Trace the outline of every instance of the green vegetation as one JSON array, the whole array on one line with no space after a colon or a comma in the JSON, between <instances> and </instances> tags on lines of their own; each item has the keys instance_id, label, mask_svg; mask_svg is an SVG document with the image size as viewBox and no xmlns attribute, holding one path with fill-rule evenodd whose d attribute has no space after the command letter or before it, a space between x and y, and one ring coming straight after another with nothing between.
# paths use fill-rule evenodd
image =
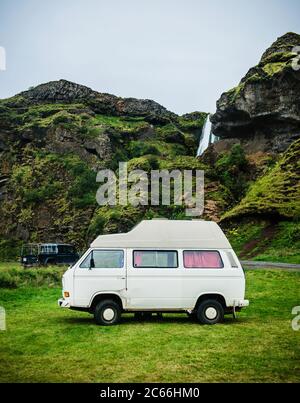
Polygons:
<instances>
[{"instance_id":1,"label":"green vegetation","mask_svg":"<svg viewBox=\"0 0 300 403\"><path fill-rule=\"evenodd\" d=\"M222 220L226 220L247 215L261 215L278 216L284 218L292 218L296 219L300 217L300 184L299 180L300 170L300 140L296 140L290 147L275 166L266 174L253 183L245 197L238 205L224 215Z\"/></svg>"},{"instance_id":2,"label":"green vegetation","mask_svg":"<svg viewBox=\"0 0 300 403\"><path fill-rule=\"evenodd\" d=\"M117 228L127 231L141 219L154 214L176 217L182 217L182 210L174 206L158 209L153 213L150 208L136 209L125 209L120 216L119 208L111 208L111 214L97 207L95 196L99 185L96 181L96 173L101 168L108 168L117 171L120 161L128 161L129 171L136 169L190 169L202 166L195 157L199 134L202 128L206 114L197 113L176 118L172 121L149 124L143 117L110 116L94 113L87 104L43 104L29 105L23 99L12 98L0 102L1 123L8 129L18 133L18 140L12 138L12 150L0 161L0 172L9 178L6 188L12 197L6 198L0 207L0 225L18 247L7 244L4 237L0 244L0 256L6 259L16 257L22 238L33 242L37 242L61 239L65 242L74 243L80 248L84 248L93 237L103 232L113 231ZM99 158L98 149L104 150L105 157ZM99 216L104 211L104 217ZM119 219L113 220L114 215Z\"/></svg>"},{"instance_id":3,"label":"green vegetation","mask_svg":"<svg viewBox=\"0 0 300 403\"><path fill-rule=\"evenodd\" d=\"M143 141L133 141L129 143L129 145L128 150L130 154L131 158L137 158L142 156L151 154L152 155L160 155L160 151L159 148L151 143Z\"/></svg>"},{"instance_id":4,"label":"green vegetation","mask_svg":"<svg viewBox=\"0 0 300 403\"><path fill-rule=\"evenodd\" d=\"M7 261L14 260L14 261L19 257L22 243L20 240L12 239L14 238L6 239L1 239L0 237L0 262L3 261Z\"/></svg>"},{"instance_id":5,"label":"green vegetation","mask_svg":"<svg viewBox=\"0 0 300 403\"><path fill-rule=\"evenodd\" d=\"M280 157L277 163L265 165L266 172L250 185L249 189L244 198L230 210L222 216L222 225L227 229L230 240L234 248L242 259L254 260L293 263L300 263L299 221L300 213L300 185L299 181L300 173L300 140L292 144L288 150ZM237 190L237 194L245 192L250 179L247 175L247 171L251 171L250 167L243 163L243 155L235 151L236 159L228 156L222 157L215 165L223 168L224 176L222 178L222 168L219 174L224 187L224 196L229 189L232 194L231 179L234 191L235 186L244 185L243 189ZM238 169L234 171L234 165L238 165Z\"/></svg>"},{"instance_id":6,"label":"green vegetation","mask_svg":"<svg viewBox=\"0 0 300 403\"><path fill-rule=\"evenodd\" d=\"M97 187L96 178L96 174L78 155L74 154L61 155L50 153L34 153L30 160L30 163L21 165L17 164L13 166L12 170L11 185L15 192L17 201L21 201L26 206L33 204L44 202L48 200L60 198L60 200L67 199L77 207L83 208L87 206L95 204L95 194ZM63 170L65 171L64 179L62 174ZM67 183L62 180L65 179Z\"/></svg>"},{"instance_id":7,"label":"green vegetation","mask_svg":"<svg viewBox=\"0 0 300 403\"><path fill-rule=\"evenodd\" d=\"M0 206L0 259L14 259L18 256L22 240L35 242L58 241L73 243L82 250L98 234L130 230L142 218L165 217L172 219L185 219L184 206L98 207L95 198L97 189L96 174L100 168L118 169L120 161L127 161L129 170L142 169L148 172L152 169L165 169L172 170L197 169L205 171L206 201L206 219L217 219L225 212L222 223L227 226L234 220L241 222L245 216L259 216L261 231L247 228L245 234L239 232L238 248L246 257L296 261L298 255L293 247L276 240L275 233L281 234L279 223L270 243L264 236L264 220L272 216L276 221L300 218L299 193L299 141L273 166L265 164L264 169L260 171L250 164L240 146L234 146L231 151L217 157L200 161L195 157L200 135L207 114L199 112L157 120L148 117L112 116L110 108L107 115L97 113L97 108L86 100L72 103L31 104L19 95L6 100L0 100L0 120L7 152L3 153L0 163L0 178L4 178L5 197ZM257 68L252 69L239 86L228 93L234 102L242 92L247 82L265 79L289 65L295 55L289 51L269 55ZM260 246L256 246L248 252L245 248L253 239L260 238Z\"/></svg>"},{"instance_id":8,"label":"green vegetation","mask_svg":"<svg viewBox=\"0 0 300 403\"><path fill-rule=\"evenodd\" d=\"M269 63L264 65L262 69L269 77L271 77L275 74L277 74L283 70L287 65L287 63L283 62L279 62L275 63Z\"/></svg>"},{"instance_id":9,"label":"green vegetation","mask_svg":"<svg viewBox=\"0 0 300 403\"><path fill-rule=\"evenodd\" d=\"M275 63L286 62L291 61L296 55L297 57L297 53L291 52L277 52L273 54L272 54L264 59L262 63L264 64ZM292 44L291 47L294 47Z\"/></svg>"},{"instance_id":10,"label":"green vegetation","mask_svg":"<svg viewBox=\"0 0 300 403\"><path fill-rule=\"evenodd\" d=\"M226 232L234 249L240 258L248 260L268 261L273 262L300 264L300 222L286 221L273 221L254 219L249 219L233 224L228 228Z\"/></svg>"},{"instance_id":11,"label":"green vegetation","mask_svg":"<svg viewBox=\"0 0 300 403\"><path fill-rule=\"evenodd\" d=\"M84 111L84 105L80 104L44 104L42 105L34 105L27 108L24 113L19 113L19 119L20 123L18 126L18 131L21 132L28 130L41 129L46 129L52 126L60 125L70 130L75 130L82 125L82 121L80 111Z\"/></svg>"},{"instance_id":12,"label":"green vegetation","mask_svg":"<svg viewBox=\"0 0 300 403\"><path fill-rule=\"evenodd\" d=\"M62 275L66 269L66 267L61 267L57 266L53 267L50 266L37 268L28 268L24 269L21 265L17 263L12 262L10 263L0 263L0 288L6 288L13 289L21 287L39 287L43 286L52 287L61 285L61 281Z\"/></svg>"},{"instance_id":13,"label":"green vegetation","mask_svg":"<svg viewBox=\"0 0 300 403\"><path fill-rule=\"evenodd\" d=\"M298 382L300 374L300 363L299 333L292 330L291 324L293 307L299 305L300 273L295 273L272 271L247 272L247 296L252 304L240 314L237 322L227 316L225 323L214 326L203 326L193 322L184 314L163 315L163 320L155 320L138 323L131 314L124 315L121 325L113 327L97 327L89 314L59 309L56 301L61 295L61 289L56 287L22 287L14 290L0 289L0 305L5 307L7 315L7 330L0 332L0 382L275 382Z\"/></svg>"},{"instance_id":14,"label":"green vegetation","mask_svg":"<svg viewBox=\"0 0 300 403\"><path fill-rule=\"evenodd\" d=\"M146 155L155 155L160 157L160 160L164 160L166 159L171 160L176 157L181 155L184 156L188 155L187 153L187 149L189 145L174 143L168 143L160 140L156 140L153 134L153 138L144 140L130 141L126 147L128 159L137 158ZM188 137L185 141L189 142ZM196 161L196 157L192 157ZM193 147L193 145L190 146Z\"/></svg>"},{"instance_id":15,"label":"green vegetation","mask_svg":"<svg viewBox=\"0 0 300 403\"><path fill-rule=\"evenodd\" d=\"M296 54L292 52L277 52L265 58L255 67L252 68L238 86L232 89L226 93L230 103L234 103L240 95L242 95L244 90L247 85L256 82L272 79L274 75L281 73L286 69L291 68L292 61Z\"/></svg>"},{"instance_id":16,"label":"green vegetation","mask_svg":"<svg viewBox=\"0 0 300 403\"><path fill-rule=\"evenodd\" d=\"M232 89L226 93L230 102L233 103L235 102L238 97L244 89L245 87L245 83L240 83L238 86Z\"/></svg>"},{"instance_id":17,"label":"green vegetation","mask_svg":"<svg viewBox=\"0 0 300 403\"><path fill-rule=\"evenodd\" d=\"M94 126L100 126L109 127L117 130L122 133L136 133L145 130L149 128L149 124L142 118L121 117L113 116L101 115L97 115L88 122L88 123Z\"/></svg>"},{"instance_id":18,"label":"green vegetation","mask_svg":"<svg viewBox=\"0 0 300 403\"><path fill-rule=\"evenodd\" d=\"M189 132L190 131L195 131L202 130L202 128L208 115L207 113L199 112L196 112L189 114L178 117L177 122L178 126L181 130Z\"/></svg>"},{"instance_id":19,"label":"green vegetation","mask_svg":"<svg viewBox=\"0 0 300 403\"><path fill-rule=\"evenodd\" d=\"M227 152L220 155L214 166L215 173L214 173L219 180L225 191L226 195L229 199L230 204L235 204L240 201L245 194L248 187L249 175L249 163L247 159L244 151L242 147L238 144L234 145L229 153Z\"/></svg>"}]
</instances>

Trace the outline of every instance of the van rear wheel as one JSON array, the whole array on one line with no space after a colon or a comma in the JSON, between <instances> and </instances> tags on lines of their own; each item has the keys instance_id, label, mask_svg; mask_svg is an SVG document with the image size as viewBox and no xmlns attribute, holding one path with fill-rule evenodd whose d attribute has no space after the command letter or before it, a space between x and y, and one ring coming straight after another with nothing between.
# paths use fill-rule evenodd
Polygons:
<instances>
[{"instance_id":1,"label":"van rear wheel","mask_svg":"<svg viewBox=\"0 0 300 403\"><path fill-rule=\"evenodd\" d=\"M119 322L121 318L121 309L119 305L119 304L112 300L104 300L97 304L97 305L94 311L94 318L96 322L98 325L107 326L116 325L114 324L120 323Z\"/></svg>"},{"instance_id":2,"label":"van rear wheel","mask_svg":"<svg viewBox=\"0 0 300 403\"><path fill-rule=\"evenodd\" d=\"M200 323L209 325L213 325L222 322L224 318L224 309L221 303L215 300L206 300L201 303L198 307L197 312L197 318Z\"/></svg>"}]
</instances>

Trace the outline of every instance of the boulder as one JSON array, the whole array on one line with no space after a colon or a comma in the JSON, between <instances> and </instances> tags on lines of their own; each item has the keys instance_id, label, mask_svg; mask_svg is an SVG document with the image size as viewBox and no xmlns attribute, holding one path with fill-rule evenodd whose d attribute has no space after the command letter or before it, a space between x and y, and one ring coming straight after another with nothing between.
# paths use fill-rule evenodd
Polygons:
<instances>
[{"instance_id":1,"label":"boulder","mask_svg":"<svg viewBox=\"0 0 300 403\"><path fill-rule=\"evenodd\" d=\"M212 131L222 139L231 139L247 144L253 149L253 144L256 143L255 151L284 152L294 140L300 137L300 105L299 101L300 87L300 71L297 67L298 59L297 46L300 46L300 35L293 33L288 33L277 40L263 55L258 65L250 69L237 87L223 94L217 102L217 112L210 117L213 124Z\"/></svg>"}]
</instances>

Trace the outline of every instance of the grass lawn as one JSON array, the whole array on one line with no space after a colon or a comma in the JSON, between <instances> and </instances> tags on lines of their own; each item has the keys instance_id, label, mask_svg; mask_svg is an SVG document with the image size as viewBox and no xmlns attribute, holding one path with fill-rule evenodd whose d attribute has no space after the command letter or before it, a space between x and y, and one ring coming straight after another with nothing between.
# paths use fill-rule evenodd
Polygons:
<instances>
[{"instance_id":1,"label":"grass lawn","mask_svg":"<svg viewBox=\"0 0 300 403\"><path fill-rule=\"evenodd\" d=\"M91 315L57 308L56 301L61 296L61 289L57 286L40 287L24 286L14 289L0 289L0 306L6 307L7 317L7 331L0 331L0 382L223 382L300 382L300 332L293 331L291 325L293 307L300 304L300 273L276 271L248 271L247 276L247 296L251 301L251 306L241 313L237 321L227 316L225 323L211 327L199 325L183 314L165 315L162 321L154 319L148 322L137 322L132 315L125 315L120 325L113 327L98 327L94 323Z\"/></svg>"}]
</instances>

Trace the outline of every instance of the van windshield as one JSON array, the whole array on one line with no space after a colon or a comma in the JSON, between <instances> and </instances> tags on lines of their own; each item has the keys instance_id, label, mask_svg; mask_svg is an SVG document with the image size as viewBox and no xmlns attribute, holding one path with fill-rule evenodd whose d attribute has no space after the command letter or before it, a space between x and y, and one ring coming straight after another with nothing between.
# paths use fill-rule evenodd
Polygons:
<instances>
[{"instance_id":1,"label":"van windshield","mask_svg":"<svg viewBox=\"0 0 300 403\"><path fill-rule=\"evenodd\" d=\"M124 265L124 252L121 250L93 250L85 259L81 264L80 268L92 268L91 259L93 259L93 268L101 268L105 269L114 268L122 268Z\"/></svg>"}]
</instances>

